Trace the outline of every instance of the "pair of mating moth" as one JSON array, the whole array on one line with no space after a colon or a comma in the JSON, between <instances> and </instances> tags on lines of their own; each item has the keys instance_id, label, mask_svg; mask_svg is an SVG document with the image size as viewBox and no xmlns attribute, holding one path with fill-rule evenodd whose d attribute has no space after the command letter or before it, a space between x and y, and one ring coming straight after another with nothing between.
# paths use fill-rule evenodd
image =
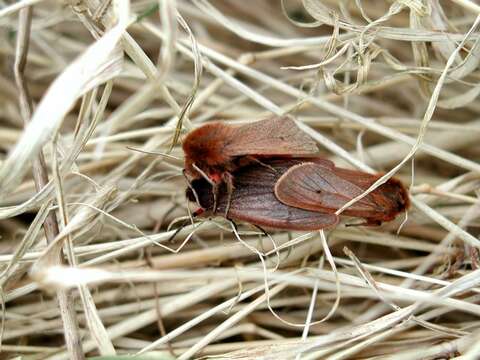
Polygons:
<instances>
[{"instance_id":1,"label":"pair of mating moth","mask_svg":"<svg viewBox=\"0 0 480 360\"><path fill-rule=\"evenodd\" d=\"M335 212L352 199L360 195L382 175L362 172L336 167L333 162L318 156L318 149L314 141L296 126L295 122L289 117L274 117L240 126L229 125L219 122L209 123L189 133L183 143L185 158L184 172L189 183L187 198L201 206L195 214L205 216L220 215L232 220L240 220L259 226L278 229L311 231L332 227L338 223L339 217ZM365 219L360 225L375 226L391 220L409 207L408 192L398 179L392 178L385 183L343 211L342 215Z\"/></svg>"}]
</instances>

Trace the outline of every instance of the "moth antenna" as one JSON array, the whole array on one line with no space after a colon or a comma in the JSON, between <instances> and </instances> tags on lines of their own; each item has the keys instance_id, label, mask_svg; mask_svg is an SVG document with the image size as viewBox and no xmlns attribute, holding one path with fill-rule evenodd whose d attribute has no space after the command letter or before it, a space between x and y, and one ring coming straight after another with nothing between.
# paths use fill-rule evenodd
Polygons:
<instances>
[{"instance_id":1,"label":"moth antenna","mask_svg":"<svg viewBox=\"0 0 480 360\"><path fill-rule=\"evenodd\" d=\"M195 200L197 203L197 204L201 206L199 198L197 193L193 187L190 180L186 174L186 170L184 169L183 168L182 173L185 178L187 182L187 184L189 188L192 192L195 198Z\"/></svg>"},{"instance_id":2,"label":"moth antenna","mask_svg":"<svg viewBox=\"0 0 480 360\"><path fill-rule=\"evenodd\" d=\"M271 170L275 173L277 173L277 170L271 166L252 156L248 156L248 159L259 164L260 165L265 167Z\"/></svg>"},{"instance_id":3,"label":"moth antenna","mask_svg":"<svg viewBox=\"0 0 480 360\"><path fill-rule=\"evenodd\" d=\"M192 163L192 167L197 171L198 171L203 178L212 186L213 195L214 199L213 213L215 213L217 208L217 203L219 188L218 189L218 184L211 180L204 171L199 168L195 163Z\"/></svg>"},{"instance_id":4,"label":"moth antenna","mask_svg":"<svg viewBox=\"0 0 480 360\"><path fill-rule=\"evenodd\" d=\"M215 183L210 179L206 173L202 170L194 163L192 163L192 167L197 171L198 171L203 178L213 187L215 186Z\"/></svg>"},{"instance_id":5,"label":"moth antenna","mask_svg":"<svg viewBox=\"0 0 480 360\"><path fill-rule=\"evenodd\" d=\"M141 149L135 148L130 146L126 146L127 149L138 152L150 155L161 156L172 159L176 160L181 161L181 159L175 156L165 153L160 152L148 151Z\"/></svg>"}]
</instances>

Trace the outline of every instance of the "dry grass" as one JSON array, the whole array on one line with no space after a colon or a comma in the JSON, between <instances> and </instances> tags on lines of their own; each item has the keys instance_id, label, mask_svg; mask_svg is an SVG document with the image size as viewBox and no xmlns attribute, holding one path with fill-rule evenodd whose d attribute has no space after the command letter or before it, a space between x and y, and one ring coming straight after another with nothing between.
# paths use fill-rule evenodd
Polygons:
<instances>
[{"instance_id":1,"label":"dry grass","mask_svg":"<svg viewBox=\"0 0 480 360\"><path fill-rule=\"evenodd\" d=\"M185 359L203 356L225 359L480 359L480 218L480 109L477 98L480 92L480 6L473 0L417 0L379 1L287 0L281 1L133 0L117 0L0 1L1 68L0 107L0 222L1 350L5 358L40 359L83 359L83 354L110 359L117 355L142 353L136 358ZM317 141L322 152L340 165L398 176L410 185L413 206L406 217L378 228L340 226L328 232L304 233L271 232L268 237L244 223L238 233L225 219L215 218L185 226L172 242L173 227L190 216L183 190L181 137L190 129L214 118L239 123L288 112L293 115L302 129ZM162 152L169 156L153 156L144 152Z\"/></svg>"}]
</instances>

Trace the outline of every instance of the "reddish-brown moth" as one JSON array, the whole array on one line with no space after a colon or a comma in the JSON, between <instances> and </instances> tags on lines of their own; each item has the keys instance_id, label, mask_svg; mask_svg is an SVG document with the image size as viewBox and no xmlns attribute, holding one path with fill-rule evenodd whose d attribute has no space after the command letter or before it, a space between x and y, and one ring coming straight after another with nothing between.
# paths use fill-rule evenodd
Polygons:
<instances>
[{"instance_id":1,"label":"reddish-brown moth","mask_svg":"<svg viewBox=\"0 0 480 360\"><path fill-rule=\"evenodd\" d=\"M360 195L372 185L382 175L374 175L362 172L339 168L328 168L316 163L308 162L293 166L280 177L275 186L275 195L282 202L287 205L307 210L325 212L334 212L339 209L349 201ZM398 214L406 210L409 205L408 193L402 183L394 177L344 210L344 215L362 218L366 221L365 225L379 225L384 222L393 220Z\"/></svg>"},{"instance_id":2,"label":"reddish-brown moth","mask_svg":"<svg viewBox=\"0 0 480 360\"><path fill-rule=\"evenodd\" d=\"M244 221L257 225L280 229L295 230L317 230L335 225L339 221L335 212L350 200L361 194L381 176L335 167L331 161L316 157L291 159L279 158L264 159L262 163L253 164L240 168L233 173L234 187L230 197L225 182L218 189L218 198L217 207L214 206L214 197L212 185L204 178L193 180L191 189L187 189L187 196L192 202L196 200L205 211L205 215L223 215L230 219ZM392 220L409 206L408 194L401 182L395 178L390 180L345 210L342 214L365 219L362 225L375 226L383 222Z\"/></svg>"},{"instance_id":3,"label":"reddish-brown moth","mask_svg":"<svg viewBox=\"0 0 480 360\"><path fill-rule=\"evenodd\" d=\"M234 172L234 188L229 198L226 183L221 183L218 189L218 200L216 208L214 208L214 196L212 186L207 180L202 178L194 180L191 184L191 188L187 189L187 197L192 201L198 200L198 204L206 211L202 215L215 215L226 216L230 219L248 222L252 224L264 227L279 229L308 231L321 229L335 225L338 221L338 216L332 213L324 213L306 210L285 205L276 198L274 194L275 184L279 177L292 166L301 163L303 159L266 159L264 164L253 164L241 168ZM329 160L315 159L326 166L334 166Z\"/></svg>"},{"instance_id":4,"label":"reddish-brown moth","mask_svg":"<svg viewBox=\"0 0 480 360\"><path fill-rule=\"evenodd\" d=\"M215 198L218 192L217 186L223 181L227 186L229 195L232 191L232 173L236 170L253 162L257 162L264 157L282 156L293 157L317 153L318 149L314 141L299 129L290 117L274 117L240 126L230 125L219 122L209 123L189 133L184 140L182 145L184 153L184 170L189 182L202 177L212 183Z\"/></svg>"}]
</instances>

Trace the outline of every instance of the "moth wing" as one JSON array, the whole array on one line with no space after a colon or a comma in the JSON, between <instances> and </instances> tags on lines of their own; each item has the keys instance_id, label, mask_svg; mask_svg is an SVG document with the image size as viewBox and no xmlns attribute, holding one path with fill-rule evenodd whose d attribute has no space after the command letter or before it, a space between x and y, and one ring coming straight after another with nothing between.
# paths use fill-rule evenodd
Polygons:
<instances>
[{"instance_id":1,"label":"moth wing","mask_svg":"<svg viewBox=\"0 0 480 360\"><path fill-rule=\"evenodd\" d=\"M314 211L334 211L340 208L353 198L363 193L367 187L359 186L360 181L354 181L347 179L336 173L338 169L325 167L314 163L304 163L292 167L282 175L276 183L275 188L275 195L281 202L287 205ZM373 196L369 194L352 205L348 210L358 212L370 212L377 209L377 205L374 200ZM357 172L357 176L363 175Z\"/></svg>"},{"instance_id":2,"label":"moth wing","mask_svg":"<svg viewBox=\"0 0 480 360\"><path fill-rule=\"evenodd\" d=\"M335 214L312 211L289 206L281 202L275 197L274 190L275 184L282 172L287 170L286 166L289 162L279 162L268 163L271 168L261 165L255 165L244 168L236 172L234 178L235 186L231 199L228 215L231 219L244 221L261 226L270 227L279 229L311 231L325 228L334 225L338 222L338 218ZM217 214L224 215L228 200L226 189L223 187L220 192L218 201Z\"/></svg>"},{"instance_id":3,"label":"moth wing","mask_svg":"<svg viewBox=\"0 0 480 360\"><path fill-rule=\"evenodd\" d=\"M269 194L250 196L244 196L240 202L233 203L230 208L229 213L230 218L247 222L261 226L288 230L311 231L321 229L335 225L338 221L338 216L332 213L324 213L306 210L288 206L278 201L273 194Z\"/></svg>"},{"instance_id":4,"label":"moth wing","mask_svg":"<svg viewBox=\"0 0 480 360\"><path fill-rule=\"evenodd\" d=\"M375 204L382 207L386 212L389 209L400 212L409 207L409 200L408 193L401 181L395 178L390 178L387 182L383 184L371 193L370 194L374 199ZM352 170L339 168L335 168L336 172L340 177L353 183L363 189L369 188L374 182L378 180L381 175L367 174L362 172L360 177L359 172Z\"/></svg>"},{"instance_id":5,"label":"moth wing","mask_svg":"<svg viewBox=\"0 0 480 360\"><path fill-rule=\"evenodd\" d=\"M267 155L271 156L278 155L301 155L317 153L318 149L315 142L310 137L297 127L296 123L289 117L286 116L282 117L274 117L237 127L229 135L223 150L224 154L230 156L255 155Z\"/></svg>"},{"instance_id":6,"label":"moth wing","mask_svg":"<svg viewBox=\"0 0 480 360\"><path fill-rule=\"evenodd\" d=\"M377 175L371 174L357 171L348 169L340 168L336 167L335 172L339 177L352 183L363 189L365 189L372 185L380 177Z\"/></svg>"}]
</instances>

